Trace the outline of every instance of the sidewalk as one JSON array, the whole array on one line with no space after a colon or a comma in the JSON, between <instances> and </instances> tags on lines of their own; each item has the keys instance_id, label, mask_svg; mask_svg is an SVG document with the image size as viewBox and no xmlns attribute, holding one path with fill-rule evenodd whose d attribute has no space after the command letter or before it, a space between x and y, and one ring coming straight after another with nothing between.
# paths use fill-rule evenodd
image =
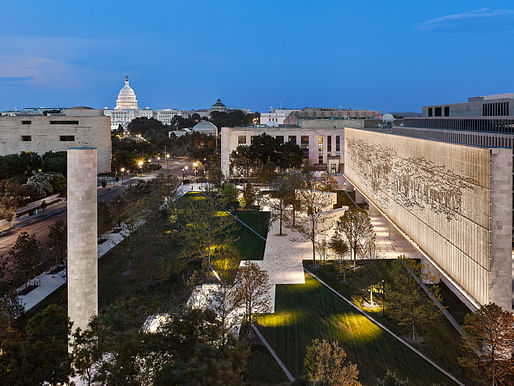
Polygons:
<instances>
[{"instance_id":1,"label":"sidewalk","mask_svg":"<svg viewBox=\"0 0 514 386\"><path fill-rule=\"evenodd\" d=\"M40 285L36 288L27 294L19 296L20 303L24 306L24 312L27 312L59 288L66 283L66 271L64 268L62 271L52 274L46 272L39 275L32 279L34 281L39 281ZM98 257L99 259L123 240L129 233L126 228L122 227L122 231L118 233L108 233L101 236L103 238L108 240L98 245ZM24 285L18 288L18 292L24 289Z\"/></svg>"}]
</instances>

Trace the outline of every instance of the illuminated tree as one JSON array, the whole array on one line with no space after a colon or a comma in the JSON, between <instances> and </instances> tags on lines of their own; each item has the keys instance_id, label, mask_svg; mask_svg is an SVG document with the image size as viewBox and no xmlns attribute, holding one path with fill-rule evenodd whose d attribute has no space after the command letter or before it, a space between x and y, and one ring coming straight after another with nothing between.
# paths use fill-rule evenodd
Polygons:
<instances>
[{"instance_id":1,"label":"illuminated tree","mask_svg":"<svg viewBox=\"0 0 514 386\"><path fill-rule=\"evenodd\" d=\"M356 365L347 360L347 355L344 349L338 345L337 341L330 343L325 340L314 339L311 346L308 346L304 362L307 377L312 384L317 385L352 386L357 386L361 385L358 379L359 372Z\"/></svg>"},{"instance_id":2,"label":"illuminated tree","mask_svg":"<svg viewBox=\"0 0 514 386\"><path fill-rule=\"evenodd\" d=\"M354 269L356 265L356 260L358 255L365 257L365 252L375 250L369 244L375 244L375 234L373 227L367 214L364 210L358 208L350 207L337 222L335 234L332 238L333 242L340 242L336 240L346 240L351 252L351 257L354 263Z\"/></svg>"},{"instance_id":3,"label":"illuminated tree","mask_svg":"<svg viewBox=\"0 0 514 386\"><path fill-rule=\"evenodd\" d=\"M510 384L514 375L514 360L512 352L514 345L514 317L510 311L505 311L499 306L493 303L484 306L472 313L466 315L464 324L462 328L463 333L462 342L464 354L459 360L459 365L471 369L477 381L481 384L499 385Z\"/></svg>"}]
</instances>

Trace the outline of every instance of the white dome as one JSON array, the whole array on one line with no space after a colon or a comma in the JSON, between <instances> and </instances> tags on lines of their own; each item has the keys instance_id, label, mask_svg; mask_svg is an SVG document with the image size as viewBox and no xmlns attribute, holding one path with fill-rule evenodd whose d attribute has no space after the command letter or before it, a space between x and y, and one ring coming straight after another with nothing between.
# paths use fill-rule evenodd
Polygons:
<instances>
[{"instance_id":1,"label":"white dome","mask_svg":"<svg viewBox=\"0 0 514 386\"><path fill-rule=\"evenodd\" d=\"M133 90L129 85L128 77L127 75L124 87L119 91L117 102L116 100L116 105L115 109L138 109L137 101L136 96Z\"/></svg>"}]
</instances>

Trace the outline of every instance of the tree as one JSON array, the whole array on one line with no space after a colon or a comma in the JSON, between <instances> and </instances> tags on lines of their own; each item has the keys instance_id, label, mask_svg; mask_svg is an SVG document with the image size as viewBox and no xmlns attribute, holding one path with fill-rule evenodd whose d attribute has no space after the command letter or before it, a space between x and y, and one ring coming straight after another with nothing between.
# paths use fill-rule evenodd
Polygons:
<instances>
[{"instance_id":1,"label":"tree","mask_svg":"<svg viewBox=\"0 0 514 386\"><path fill-rule=\"evenodd\" d=\"M377 379L377 386L407 386L408 384L408 378L404 380L399 378L394 372L392 372L388 369L384 377L380 379Z\"/></svg>"},{"instance_id":2,"label":"tree","mask_svg":"<svg viewBox=\"0 0 514 386\"><path fill-rule=\"evenodd\" d=\"M252 324L252 317L254 313L260 313L269 312L271 307L270 291L271 289L269 276L267 272L259 267L256 263L251 262L241 266L237 272L235 292L236 290L236 301L241 304L245 304L245 317L248 322Z\"/></svg>"},{"instance_id":3,"label":"tree","mask_svg":"<svg viewBox=\"0 0 514 386\"><path fill-rule=\"evenodd\" d=\"M345 211L344 215L337 221L336 230L332 240L344 239L347 242L351 252L351 257L354 262L354 267L355 269L357 256L361 251L364 252L368 246L367 244L375 242L375 234L368 215L364 210L352 207Z\"/></svg>"},{"instance_id":4,"label":"tree","mask_svg":"<svg viewBox=\"0 0 514 386\"><path fill-rule=\"evenodd\" d=\"M407 266L413 274L422 272L422 265L413 260L401 259L392 265L392 276L393 280L391 284L387 289L388 303L388 312L391 317L398 321L399 325L407 327L411 334L412 341L415 342L419 340L419 334L423 333L429 329L439 316L440 312L431 301L426 294L422 291L417 282L411 274L406 268ZM434 286L432 289L434 296L439 297L438 291L438 287Z\"/></svg>"},{"instance_id":5,"label":"tree","mask_svg":"<svg viewBox=\"0 0 514 386\"><path fill-rule=\"evenodd\" d=\"M113 219L111 213L110 207L108 203L101 201L97 203L98 208L97 213L97 231L99 239L104 233L106 233L112 229L113 223Z\"/></svg>"},{"instance_id":6,"label":"tree","mask_svg":"<svg viewBox=\"0 0 514 386\"><path fill-rule=\"evenodd\" d=\"M257 173L257 178L259 182L264 183L270 183L275 179L277 174L276 171L276 164L269 160L260 167Z\"/></svg>"},{"instance_id":7,"label":"tree","mask_svg":"<svg viewBox=\"0 0 514 386\"><path fill-rule=\"evenodd\" d=\"M463 356L459 358L459 364L464 367L470 368L477 381L481 384L499 385L510 384L514 375L514 359L511 351L514 346L514 317L510 311L505 311L498 305L492 303L483 306L477 311L466 315L464 324L462 328L463 334L462 340Z\"/></svg>"},{"instance_id":8,"label":"tree","mask_svg":"<svg viewBox=\"0 0 514 386\"><path fill-rule=\"evenodd\" d=\"M240 323L237 313L241 305L241 300L237 295L237 289L235 283L235 278L239 264L239 259L237 255L230 250L223 252L223 256L214 261L213 267L219 278L216 289L208 307L214 311L220 323L221 341L221 345L228 344L236 326Z\"/></svg>"},{"instance_id":9,"label":"tree","mask_svg":"<svg viewBox=\"0 0 514 386\"><path fill-rule=\"evenodd\" d=\"M250 172L258 166L258 160L254 156L251 151L249 146L245 145L239 145L236 150L231 153L231 160L232 168L236 169L236 174L242 174L247 180L250 176Z\"/></svg>"},{"instance_id":10,"label":"tree","mask_svg":"<svg viewBox=\"0 0 514 386\"><path fill-rule=\"evenodd\" d=\"M102 353L99 347L98 337L95 326L96 320L95 322L90 323L90 327L83 331L79 329L76 330L73 335L72 346L72 363L73 367L82 380L86 381L88 386L93 384L94 376L94 365L102 358Z\"/></svg>"},{"instance_id":11,"label":"tree","mask_svg":"<svg viewBox=\"0 0 514 386\"><path fill-rule=\"evenodd\" d=\"M0 282L0 331L6 331L11 328L15 320L22 315L24 311L24 307L20 302L16 289L8 285L3 282ZM0 350L1 352L1 345Z\"/></svg>"},{"instance_id":12,"label":"tree","mask_svg":"<svg viewBox=\"0 0 514 386\"><path fill-rule=\"evenodd\" d=\"M331 227L332 223L326 215L325 211L331 207L332 203L332 198L329 193L319 191L311 189L302 189L297 194L297 195L302 211L298 217L297 215L297 229L300 235L306 240L310 241L312 246L312 253L313 261L315 264L316 258L316 244L318 235L325 232Z\"/></svg>"},{"instance_id":13,"label":"tree","mask_svg":"<svg viewBox=\"0 0 514 386\"><path fill-rule=\"evenodd\" d=\"M26 360L31 366L31 371L41 383L46 381L52 384L67 382L68 378L71 373L71 359L68 353L68 337L71 330L71 323L69 321L65 310L55 305L50 305L42 312L38 313L28 321L25 329L26 335L26 347L25 351L27 356Z\"/></svg>"},{"instance_id":14,"label":"tree","mask_svg":"<svg viewBox=\"0 0 514 386\"><path fill-rule=\"evenodd\" d=\"M59 220L51 225L49 230L48 237L47 246L53 253L55 257L55 263L60 264L64 261L67 255L67 229L66 224L63 220Z\"/></svg>"},{"instance_id":15,"label":"tree","mask_svg":"<svg viewBox=\"0 0 514 386\"><path fill-rule=\"evenodd\" d=\"M8 221L9 225L10 226L13 219L15 218L16 214L16 210L17 204L15 199L10 197L9 197L4 196L0 198L0 219L4 219L4 220Z\"/></svg>"},{"instance_id":16,"label":"tree","mask_svg":"<svg viewBox=\"0 0 514 386\"><path fill-rule=\"evenodd\" d=\"M285 219L286 213L287 203L287 199L290 194L291 187L286 177L282 176L278 176L273 182L271 186L273 190L271 196L268 200L267 203L270 207L272 209L271 214L271 221L273 222L279 220L279 235L282 236L283 235L282 230L283 223Z\"/></svg>"},{"instance_id":17,"label":"tree","mask_svg":"<svg viewBox=\"0 0 514 386\"><path fill-rule=\"evenodd\" d=\"M303 153L299 146L291 142L285 142L277 147L277 166L279 166L281 170L284 169L298 169L302 165L303 159Z\"/></svg>"},{"instance_id":18,"label":"tree","mask_svg":"<svg viewBox=\"0 0 514 386\"><path fill-rule=\"evenodd\" d=\"M14 246L8 252L9 257L12 262L15 276L16 276L23 280L25 284L39 272L36 271L41 260L41 246L38 240L36 239L35 234L30 235L26 232L22 232L18 237Z\"/></svg>"},{"instance_id":19,"label":"tree","mask_svg":"<svg viewBox=\"0 0 514 386\"><path fill-rule=\"evenodd\" d=\"M202 198L188 203L184 207L179 208L178 217L182 227L180 234L185 244L182 250L182 257L188 259L200 257L209 265L211 261L211 249L214 244L222 244L236 241L235 232L235 219L225 211L219 211L213 198L209 197L200 197Z\"/></svg>"},{"instance_id":20,"label":"tree","mask_svg":"<svg viewBox=\"0 0 514 386\"><path fill-rule=\"evenodd\" d=\"M301 189L304 183L304 179L301 173L296 170L288 171L284 176L289 187L288 190L288 194L286 198L286 202L288 206L291 206L291 226L296 228L296 214L297 210L299 210L301 203L298 199L297 194L298 190Z\"/></svg>"},{"instance_id":21,"label":"tree","mask_svg":"<svg viewBox=\"0 0 514 386\"><path fill-rule=\"evenodd\" d=\"M330 240L328 245L335 253L339 258L340 264L342 264L342 262L349 251L349 247L348 244L344 238L340 237L333 237L337 235L334 235Z\"/></svg>"},{"instance_id":22,"label":"tree","mask_svg":"<svg viewBox=\"0 0 514 386\"><path fill-rule=\"evenodd\" d=\"M326 172L323 175L322 180L323 178L323 183L320 187L320 191L321 190L328 192L335 192L338 188L338 184L336 180L333 175Z\"/></svg>"},{"instance_id":23,"label":"tree","mask_svg":"<svg viewBox=\"0 0 514 386\"><path fill-rule=\"evenodd\" d=\"M117 227L121 227L121 223L123 220L124 216L124 212L127 205L127 201L126 200L122 195L119 195L110 201L110 212L111 212L117 226Z\"/></svg>"},{"instance_id":24,"label":"tree","mask_svg":"<svg viewBox=\"0 0 514 386\"><path fill-rule=\"evenodd\" d=\"M251 183L246 183L243 191L243 195L244 205L247 209L247 207L251 207L258 196L257 195L257 191L253 186Z\"/></svg>"},{"instance_id":25,"label":"tree","mask_svg":"<svg viewBox=\"0 0 514 386\"><path fill-rule=\"evenodd\" d=\"M347 360L347 355L344 349L338 345L337 341L330 343L325 340L314 339L311 346L308 346L304 361L304 366L306 370L308 379L315 385L353 386L361 385L358 379L359 372L356 365Z\"/></svg>"}]
</instances>

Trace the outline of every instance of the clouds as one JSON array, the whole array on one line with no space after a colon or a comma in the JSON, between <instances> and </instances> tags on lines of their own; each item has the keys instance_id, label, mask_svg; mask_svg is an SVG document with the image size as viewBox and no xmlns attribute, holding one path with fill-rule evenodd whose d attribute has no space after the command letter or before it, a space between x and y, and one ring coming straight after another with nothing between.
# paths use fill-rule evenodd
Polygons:
<instances>
[{"instance_id":1,"label":"clouds","mask_svg":"<svg viewBox=\"0 0 514 386\"><path fill-rule=\"evenodd\" d=\"M113 42L77 38L49 37L4 36L0 36L0 84L18 85L27 84L35 86L66 88L75 87L84 82L88 82L87 78L92 75L93 70L81 62L104 56L107 48Z\"/></svg>"},{"instance_id":2,"label":"clouds","mask_svg":"<svg viewBox=\"0 0 514 386\"><path fill-rule=\"evenodd\" d=\"M428 31L448 31L471 30L476 27L475 32L486 32L492 30L500 30L506 26L511 27L514 20L514 9L499 9L493 10L486 8L482 8L476 10L442 16L422 22L417 24L417 28Z\"/></svg>"}]
</instances>

